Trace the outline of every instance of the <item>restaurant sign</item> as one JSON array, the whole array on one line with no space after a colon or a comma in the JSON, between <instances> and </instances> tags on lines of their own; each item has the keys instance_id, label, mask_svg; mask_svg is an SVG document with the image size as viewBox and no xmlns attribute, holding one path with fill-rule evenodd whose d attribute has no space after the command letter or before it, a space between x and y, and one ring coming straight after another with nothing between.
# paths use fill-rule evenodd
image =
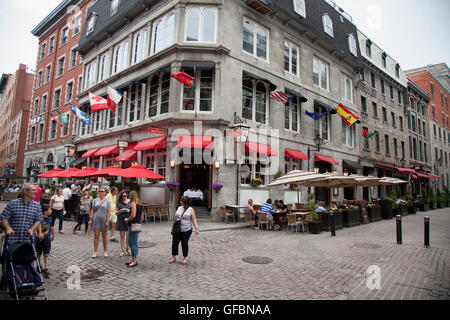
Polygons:
<instances>
[{"instance_id":1,"label":"restaurant sign","mask_svg":"<svg viewBox=\"0 0 450 320\"><path fill-rule=\"evenodd\" d=\"M166 129L154 128L149 128L149 132L150 134L154 134L167 135L167 131Z\"/></svg>"}]
</instances>

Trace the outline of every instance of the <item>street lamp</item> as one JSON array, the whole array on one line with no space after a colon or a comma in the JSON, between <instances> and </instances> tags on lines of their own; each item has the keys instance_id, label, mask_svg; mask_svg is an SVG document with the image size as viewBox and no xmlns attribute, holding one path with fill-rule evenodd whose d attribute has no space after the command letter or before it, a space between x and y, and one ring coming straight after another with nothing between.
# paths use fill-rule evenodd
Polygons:
<instances>
[{"instance_id":1,"label":"street lamp","mask_svg":"<svg viewBox=\"0 0 450 320\"><path fill-rule=\"evenodd\" d=\"M313 140L316 147L316 149L310 149L312 148L308 147L308 157L309 158L308 163L308 171L310 171L310 165L311 155L311 151L315 151L320 152L320 149L323 144L324 139L317 133L314 139Z\"/></svg>"}]
</instances>

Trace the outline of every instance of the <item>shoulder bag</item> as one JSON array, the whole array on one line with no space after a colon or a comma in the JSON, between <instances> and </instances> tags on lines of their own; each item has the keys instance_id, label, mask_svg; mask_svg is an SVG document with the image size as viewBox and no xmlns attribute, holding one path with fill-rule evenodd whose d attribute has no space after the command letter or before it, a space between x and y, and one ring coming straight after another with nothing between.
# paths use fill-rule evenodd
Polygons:
<instances>
[{"instance_id":1,"label":"shoulder bag","mask_svg":"<svg viewBox=\"0 0 450 320\"><path fill-rule=\"evenodd\" d=\"M180 219L180 220L175 221L172 227L172 229L171 234L173 235L181 233L181 220L183 217L185 213L189 208L183 212L183 213Z\"/></svg>"},{"instance_id":2,"label":"shoulder bag","mask_svg":"<svg viewBox=\"0 0 450 320\"><path fill-rule=\"evenodd\" d=\"M140 223L132 223L131 226L131 232L142 232L142 224ZM143 214L141 209L141 215ZM137 211L137 208L136 209Z\"/></svg>"}]
</instances>

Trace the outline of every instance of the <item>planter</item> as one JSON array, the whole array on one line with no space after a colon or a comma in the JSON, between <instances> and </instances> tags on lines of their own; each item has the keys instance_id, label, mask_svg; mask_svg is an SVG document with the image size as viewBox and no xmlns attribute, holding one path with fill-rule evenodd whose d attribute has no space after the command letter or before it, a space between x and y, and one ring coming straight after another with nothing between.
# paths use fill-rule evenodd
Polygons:
<instances>
[{"instance_id":1,"label":"planter","mask_svg":"<svg viewBox=\"0 0 450 320\"><path fill-rule=\"evenodd\" d=\"M430 210L429 203L420 203L419 206L419 210L422 211L426 211Z\"/></svg>"},{"instance_id":2,"label":"planter","mask_svg":"<svg viewBox=\"0 0 450 320\"><path fill-rule=\"evenodd\" d=\"M449 207L449 201L446 201L445 203L446 207Z\"/></svg>"},{"instance_id":3,"label":"planter","mask_svg":"<svg viewBox=\"0 0 450 320\"><path fill-rule=\"evenodd\" d=\"M380 201L381 209L381 215L382 219L392 219L393 217L393 213L392 202L388 200L382 200Z\"/></svg>"},{"instance_id":4,"label":"planter","mask_svg":"<svg viewBox=\"0 0 450 320\"><path fill-rule=\"evenodd\" d=\"M315 234L320 234L322 230L322 221L310 221L312 222L308 222L308 229L310 233Z\"/></svg>"},{"instance_id":5,"label":"planter","mask_svg":"<svg viewBox=\"0 0 450 320\"><path fill-rule=\"evenodd\" d=\"M434 210L435 208L436 207L434 202L429 202L429 208L430 210Z\"/></svg>"},{"instance_id":6,"label":"planter","mask_svg":"<svg viewBox=\"0 0 450 320\"><path fill-rule=\"evenodd\" d=\"M415 206L408 206L407 209L408 214L416 214L417 210L417 207Z\"/></svg>"},{"instance_id":7,"label":"planter","mask_svg":"<svg viewBox=\"0 0 450 320\"><path fill-rule=\"evenodd\" d=\"M215 192L217 193L223 188L214 188Z\"/></svg>"},{"instance_id":8,"label":"planter","mask_svg":"<svg viewBox=\"0 0 450 320\"><path fill-rule=\"evenodd\" d=\"M330 231L331 229L330 213L322 213L322 230L326 231ZM342 217L342 211L335 211L334 213L333 211L335 223L335 230L341 229L343 228Z\"/></svg>"},{"instance_id":9,"label":"planter","mask_svg":"<svg viewBox=\"0 0 450 320\"><path fill-rule=\"evenodd\" d=\"M344 209L342 216L343 226L346 227L352 227L359 226L360 224L360 216L361 212L360 209L346 209L345 211Z\"/></svg>"},{"instance_id":10,"label":"planter","mask_svg":"<svg viewBox=\"0 0 450 320\"><path fill-rule=\"evenodd\" d=\"M440 201L438 202L437 203L437 207L440 208L440 209L445 208L445 202Z\"/></svg>"},{"instance_id":11,"label":"planter","mask_svg":"<svg viewBox=\"0 0 450 320\"><path fill-rule=\"evenodd\" d=\"M380 206L376 206L374 207L368 207L368 213L370 222L373 222L382 220L381 213L381 208Z\"/></svg>"},{"instance_id":12,"label":"planter","mask_svg":"<svg viewBox=\"0 0 450 320\"><path fill-rule=\"evenodd\" d=\"M408 215L407 206L406 204L400 204L399 207L399 211L401 216L406 216Z\"/></svg>"}]
</instances>

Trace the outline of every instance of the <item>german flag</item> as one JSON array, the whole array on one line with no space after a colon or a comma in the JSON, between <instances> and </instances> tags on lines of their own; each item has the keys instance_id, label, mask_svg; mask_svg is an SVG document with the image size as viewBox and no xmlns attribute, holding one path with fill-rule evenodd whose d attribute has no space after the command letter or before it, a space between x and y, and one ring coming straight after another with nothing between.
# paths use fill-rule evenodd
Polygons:
<instances>
[{"instance_id":1,"label":"german flag","mask_svg":"<svg viewBox=\"0 0 450 320\"><path fill-rule=\"evenodd\" d=\"M358 121L359 117L358 117L348 110L344 105L341 104L340 103L336 109L337 114L338 114L341 116L348 126L350 126L357 121Z\"/></svg>"}]
</instances>

